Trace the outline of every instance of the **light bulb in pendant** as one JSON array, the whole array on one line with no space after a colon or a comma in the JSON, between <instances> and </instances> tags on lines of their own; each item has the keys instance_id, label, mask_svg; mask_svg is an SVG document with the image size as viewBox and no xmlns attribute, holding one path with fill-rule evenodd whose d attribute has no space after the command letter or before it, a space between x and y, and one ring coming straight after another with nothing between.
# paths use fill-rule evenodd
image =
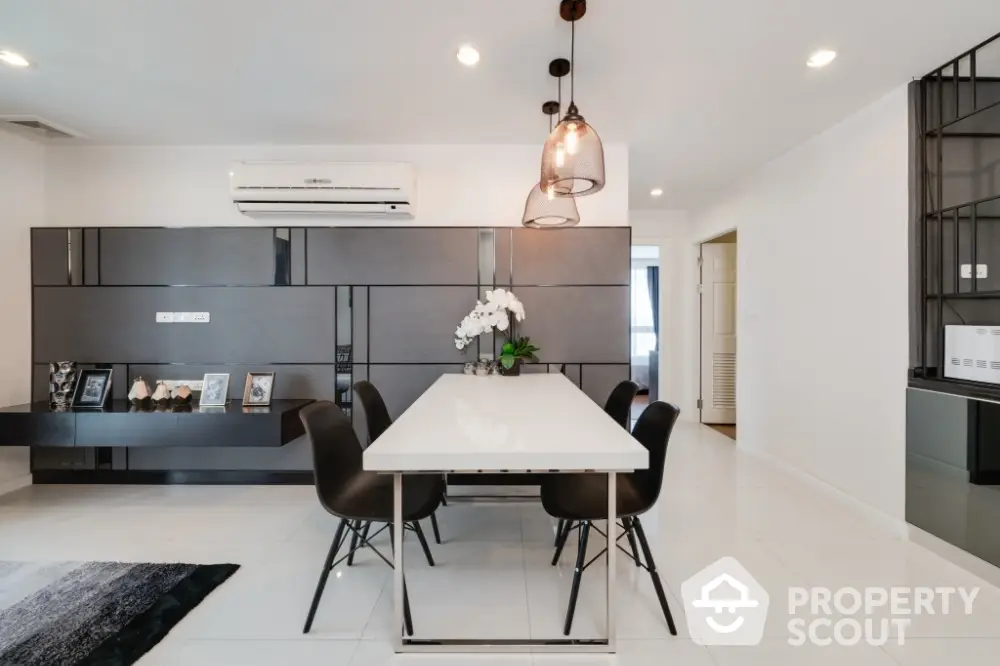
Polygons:
<instances>
[{"instance_id":1,"label":"light bulb in pendant","mask_svg":"<svg viewBox=\"0 0 1000 666\"><path fill-rule=\"evenodd\" d=\"M551 201L555 199L555 194L554 185L550 184L547 189L547 197L549 201Z\"/></svg>"},{"instance_id":2,"label":"light bulb in pendant","mask_svg":"<svg viewBox=\"0 0 1000 666\"><path fill-rule=\"evenodd\" d=\"M564 144L559 143L556 148L555 163L557 168L562 168L565 164L565 156L566 150Z\"/></svg>"},{"instance_id":3,"label":"light bulb in pendant","mask_svg":"<svg viewBox=\"0 0 1000 666\"><path fill-rule=\"evenodd\" d=\"M579 144L579 139L577 131L577 124L574 122L570 122L567 126L567 131L565 141L566 150L570 155L574 155L577 153Z\"/></svg>"}]
</instances>

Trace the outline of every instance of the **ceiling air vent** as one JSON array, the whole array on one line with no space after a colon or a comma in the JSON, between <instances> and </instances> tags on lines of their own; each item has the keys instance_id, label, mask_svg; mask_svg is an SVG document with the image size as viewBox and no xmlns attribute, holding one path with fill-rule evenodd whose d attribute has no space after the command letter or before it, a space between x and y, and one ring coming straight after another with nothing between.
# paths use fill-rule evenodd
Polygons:
<instances>
[{"instance_id":1,"label":"ceiling air vent","mask_svg":"<svg viewBox=\"0 0 1000 666\"><path fill-rule=\"evenodd\" d=\"M23 128L43 137L53 139L82 138L80 133L65 127L56 124L37 116L0 116L0 121Z\"/></svg>"}]
</instances>

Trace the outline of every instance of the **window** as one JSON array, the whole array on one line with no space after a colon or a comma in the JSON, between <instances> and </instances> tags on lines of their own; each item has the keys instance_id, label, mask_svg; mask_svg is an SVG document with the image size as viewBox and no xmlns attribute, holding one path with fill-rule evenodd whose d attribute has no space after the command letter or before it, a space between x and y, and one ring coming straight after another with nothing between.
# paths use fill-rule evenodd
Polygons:
<instances>
[{"instance_id":1,"label":"window","mask_svg":"<svg viewBox=\"0 0 1000 666\"><path fill-rule=\"evenodd\" d=\"M648 261L639 266L634 260L631 272L631 354L633 358L648 358L649 353L656 348L656 335L654 330L652 306L649 293L647 271L647 265L653 265Z\"/></svg>"}]
</instances>

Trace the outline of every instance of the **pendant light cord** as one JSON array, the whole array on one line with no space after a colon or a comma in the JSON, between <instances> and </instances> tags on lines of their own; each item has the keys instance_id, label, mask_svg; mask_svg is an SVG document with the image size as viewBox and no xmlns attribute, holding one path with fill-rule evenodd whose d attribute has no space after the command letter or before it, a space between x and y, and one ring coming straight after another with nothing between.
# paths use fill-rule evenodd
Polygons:
<instances>
[{"instance_id":1,"label":"pendant light cord","mask_svg":"<svg viewBox=\"0 0 1000 666\"><path fill-rule=\"evenodd\" d=\"M558 109L556 114L550 115L550 135L553 127L552 124L552 119L553 115L558 115L560 118L562 114L561 89L561 85L562 77L558 77L557 80L558 88L557 99Z\"/></svg>"},{"instance_id":2,"label":"pendant light cord","mask_svg":"<svg viewBox=\"0 0 1000 666\"><path fill-rule=\"evenodd\" d=\"M574 18L571 22L571 57L570 61L571 65L570 76L571 74L571 98L570 105L574 105L575 95L575 25L576 21L575 14L575 7L574 9Z\"/></svg>"}]
</instances>

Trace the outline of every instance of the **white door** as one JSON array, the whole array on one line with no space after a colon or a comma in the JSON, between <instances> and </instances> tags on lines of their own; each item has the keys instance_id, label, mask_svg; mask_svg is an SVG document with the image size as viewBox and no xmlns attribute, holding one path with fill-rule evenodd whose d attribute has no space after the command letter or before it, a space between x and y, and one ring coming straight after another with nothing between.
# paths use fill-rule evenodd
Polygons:
<instances>
[{"instance_id":1,"label":"white door","mask_svg":"<svg viewBox=\"0 0 1000 666\"><path fill-rule=\"evenodd\" d=\"M713 424L736 424L736 309L737 245L733 243L702 244L701 296L701 422Z\"/></svg>"}]
</instances>

